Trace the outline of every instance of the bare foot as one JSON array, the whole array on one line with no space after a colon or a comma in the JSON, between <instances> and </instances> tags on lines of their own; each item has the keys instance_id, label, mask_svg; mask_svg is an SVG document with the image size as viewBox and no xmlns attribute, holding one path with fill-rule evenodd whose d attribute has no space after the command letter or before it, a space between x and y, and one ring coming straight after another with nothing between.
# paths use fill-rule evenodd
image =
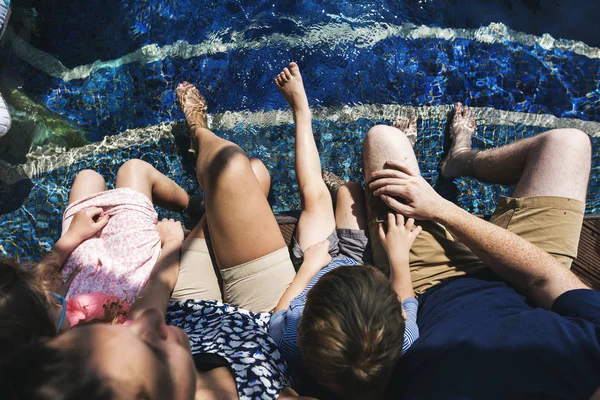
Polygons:
<instances>
[{"instance_id":1,"label":"bare foot","mask_svg":"<svg viewBox=\"0 0 600 400\"><path fill-rule=\"evenodd\" d=\"M461 102L457 102L454 107L453 115L450 127L450 137L452 141L448 154L440 165L442 175L447 178L452 178L465 175L465 170L471 166L468 164L472 162L472 137L477 126L471 111L468 106L463 106Z\"/></svg>"},{"instance_id":2,"label":"bare foot","mask_svg":"<svg viewBox=\"0 0 600 400\"><path fill-rule=\"evenodd\" d=\"M205 98L201 95L196 87L185 81L183 83L179 84L176 90L176 93L179 104L183 111L188 125L190 129L191 147L190 151L197 155L199 150L197 141L193 131L197 128L208 128L207 117L207 103Z\"/></svg>"},{"instance_id":3,"label":"bare foot","mask_svg":"<svg viewBox=\"0 0 600 400\"><path fill-rule=\"evenodd\" d=\"M294 114L304 111L310 111L308 102L302 79L298 65L294 62L291 62L288 67L283 69L281 73L276 77L274 81L280 92L294 112Z\"/></svg>"},{"instance_id":4,"label":"bare foot","mask_svg":"<svg viewBox=\"0 0 600 400\"><path fill-rule=\"evenodd\" d=\"M417 120L415 115L412 115L408 118L400 118L396 120L393 124L394 127L402 131L406 136L410 143L413 148L415 144L417 137L417 123L416 125Z\"/></svg>"}]
</instances>

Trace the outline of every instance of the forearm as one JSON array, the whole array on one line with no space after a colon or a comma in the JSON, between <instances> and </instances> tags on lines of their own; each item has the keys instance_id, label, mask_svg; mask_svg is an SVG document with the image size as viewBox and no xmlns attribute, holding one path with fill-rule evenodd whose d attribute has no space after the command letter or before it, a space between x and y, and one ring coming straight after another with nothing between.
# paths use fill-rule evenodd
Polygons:
<instances>
[{"instance_id":1,"label":"forearm","mask_svg":"<svg viewBox=\"0 0 600 400\"><path fill-rule=\"evenodd\" d=\"M292 300L297 296L307 287L311 280L316 274L311 271L309 272L307 268L303 268L304 264L303 264L294 278L291 284L282 296L277 305L274 312L280 311L288 308Z\"/></svg>"},{"instance_id":2,"label":"forearm","mask_svg":"<svg viewBox=\"0 0 600 400\"><path fill-rule=\"evenodd\" d=\"M578 278L550 255L521 237L472 215L446 200L437 214L436 221L443 225L461 242L471 249L482 261L507 282L532 299L539 305L549 309L557 297L569 290L581 288L587 288Z\"/></svg>"},{"instance_id":3,"label":"forearm","mask_svg":"<svg viewBox=\"0 0 600 400\"><path fill-rule=\"evenodd\" d=\"M390 281L401 302L408 298L415 296L409 270L409 261L407 256L403 258L390 258Z\"/></svg>"},{"instance_id":4,"label":"forearm","mask_svg":"<svg viewBox=\"0 0 600 400\"><path fill-rule=\"evenodd\" d=\"M60 238L54 245L50 251L56 255L56 263L58 264L58 268L60 269L68 257L75 248L81 244L81 241L77 239L67 233ZM46 253L39 262L46 262L51 258L50 253Z\"/></svg>"},{"instance_id":5,"label":"forearm","mask_svg":"<svg viewBox=\"0 0 600 400\"><path fill-rule=\"evenodd\" d=\"M133 304L129 314L128 319L134 319L148 309L157 308L165 313L171 296L171 293L176 283L178 275L181 243L174 240L174 242L165 242L162 247L161 255L151 273L148 282L140 295Z\"/></svg>"}]
</instances>

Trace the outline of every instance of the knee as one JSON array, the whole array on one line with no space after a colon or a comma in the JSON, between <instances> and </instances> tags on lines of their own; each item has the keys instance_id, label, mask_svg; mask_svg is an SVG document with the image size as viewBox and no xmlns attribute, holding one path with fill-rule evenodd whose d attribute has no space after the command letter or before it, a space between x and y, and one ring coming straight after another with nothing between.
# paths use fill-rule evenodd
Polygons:
<instances>
[{"instance_id":1,"label":"knee","mask_svg":"<svg viewBox=\"0 0 600 400\"><path fill-rule=\"evenodd\" d=\"M244 152L238 146L227 146L220 150L211 161L202 177L205 183L216 182L221 179L233 180L248 179L249 174L253 174L253 170L250 161Z\"/></svg>"},{"instance_id":2,"label":"knee","mask_svg":"<svg viewBox=\"0 0 600 400\"><path fill-rule=\"evenodd\" d=\"M84 169L77 174L76 179L77 180L82 180L88 182L100 182L104 183L105 182L103 176L101 175L97 172L93 170L89 169Z\"/></svg>"},{"instance_id":3,"label":"knee","mask_svg":"<svg viewBox=\"0 0 600 400\"><path fill-rule=\"evenodd\" d=\"M547 132L542 139L544 142L544 147L553 149L564 156L572 153L572 157L585 158L583 157L591 158L591 142L588 135L579 129L566 128L564 129L558 129Z\"/></svg>"},{"instance_id":4,"label":"knee","mask_svg":"<svg viewBox=\"0 0 600 400\"><path fill-rule=\"evenodd\" d=\"M337 202L339 203L346 199L350 200L350 202L355 203L359 202L360 203L364 202L364 193L361 185L356 182L347 182L339 187L337 194Z\"/></svg>"},{"instance_id":5,"label":"knee","mask_svg":"<svg viewBox=\"0 0 600 400\"><path fill-rule=\"evenodd\" d=\"M151 167L147 162L137 159L132 159L125 162L119 169L117 173L117 180L121 175L121 177L125 176L140 175L147 172Z\"/></svg>"},{"instance_id":6,"label":"knee","mask_svg":"<svg viewBox=\"0 0 600 400\"><path fill-rule=\"evenodd\" d=\"M389 136L392 132L393 127L386 125L375 125L368 131L363 143L366 144L372 144L380 142Z\"/></svg>"}]
</instances>

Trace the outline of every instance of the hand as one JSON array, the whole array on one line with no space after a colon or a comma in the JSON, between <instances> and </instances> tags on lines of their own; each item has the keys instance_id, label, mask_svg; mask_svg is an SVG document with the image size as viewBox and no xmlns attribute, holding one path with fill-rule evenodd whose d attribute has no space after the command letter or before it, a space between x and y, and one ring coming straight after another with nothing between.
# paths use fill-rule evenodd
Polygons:
<instances>
[{"instance_id":1,"label":"hand","mask_svg":"<svg viewBox=\"0 0 600 400\"><path fill-rule=\"evenodd\" d=\"M184 234L181 222L177 221L173 219L164 219L158 222L157 227L161 240L162 245L169 241L173 241L181 244L184 239Z\"/></svg>"},{"instance_id":2,"label":"hand","mask_svg":"<svg viewBox=\"0 0 600 400\"><path fill-rule=\"evenodd\" d=\"M74 215L73 220L66 234L79 244L97 233L108 223L109 219L108 214L105 214L102 208L96 207L89 207L78 212Z\"/></svg>"},{"instance_id":3,"label":"hand","mask_svg":"<svg viewBox=\"0 0 600 400\"><path fill-rule=\"evenodd\" d=\"M307 248L304 252L304 260L302 266L306 266L310 268L315 274L330 263L332 259L329 253L329 247L330 243L327 239L322 242L317 243Z\"/></svg>"},{"instance_id":4,"label":"hand","mask_svg":"<svg viewBox=\"0 0 600 400\"><path fill-rule=\"evenodd\" d=\"M389 260L403 260L408 261L409 253L415 239L422 230L421 226L417 226L413 231L414 223L414 219L410 218L404 224L404 217L400 214L396 214L388 213L387 222L387 231L385 230L382 222L379 223L379 237L386 252Z\"/></svg>"},{"instance_id":5,"label":"hand","mask_svg":"<svg viewBox=\"0 0 600 400\"><path fill-rule=\"evenodd\" d=\"M442 212L441 210L447 201L440 196L425 180L418 172L413 172L404 162L390 161L386 161L386 168L372 173L369 179L369 188L374 190L373 194L380 197L391 209L408 217L420 220L434 220L436 216Z\"/></svg>"}]
</instances>

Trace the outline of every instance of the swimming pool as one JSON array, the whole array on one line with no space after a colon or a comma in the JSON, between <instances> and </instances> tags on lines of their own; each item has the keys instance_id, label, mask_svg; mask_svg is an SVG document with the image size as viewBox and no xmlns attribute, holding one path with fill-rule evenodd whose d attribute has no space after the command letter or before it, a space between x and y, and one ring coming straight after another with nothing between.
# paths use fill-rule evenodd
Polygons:
<instances>
[{"instance_id":1,"label":"swimming pool","mask_svg":"<svg viewBox=\"0 0 600 400\"><path fill-rule=\"evenodd\" d=\"M556 127L579 127L592 137L594 157L586 212L600 214L600 49L579 41L558 38L532 30L527 32L512 30L506 23L522 27L524 9L494 21L488 14L482 27L475 27L438 9L440 1L287 2L283 5L262 1L242 2L127 0L68 2L30 0L24 9L16 9L0 50L0 89L10 103L14 129L0 141L0 159L4 161L0 175L0 252L35 259L57 239L70 184L78 170L91 167L100 170L112 185L117 167L132 156L148 160L191 192L196 186L181 114L175 104L174 88L181 79L195 82L208 99L213 130L243 147L251 156L261 157L274 176L270 200L275 212L296 209L299 205L293 170L293 130L291 115L271 80L290 59L300 63L311 106L315 108L315 130L324 168L346 179L361 179L360 142L373 123L385 123L414 112L420 117L416 151L424 175L439 191L473 213L491 214L498 194L507 194L511 188L485 185L471 179L441 180L436 168L448 143L444 136L446 116L453 101L462 100L475 109L479 125L473 145L484 150ZM488 2L499 7L507 1Z\"/></svg>"}]
</instances>

